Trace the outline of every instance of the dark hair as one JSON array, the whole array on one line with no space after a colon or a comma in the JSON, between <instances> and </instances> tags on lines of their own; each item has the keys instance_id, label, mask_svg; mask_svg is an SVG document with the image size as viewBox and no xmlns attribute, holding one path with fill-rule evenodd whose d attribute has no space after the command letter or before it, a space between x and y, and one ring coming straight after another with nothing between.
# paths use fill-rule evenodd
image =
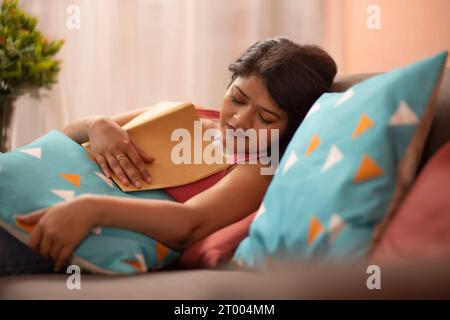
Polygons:
<instances>
[{"instance_id":1,"label":"dark hair","mask_svg":"<svg viewBox=\"0 0 450 320\"><path fill-rule=\"evenodd\" d=\"M256 42L234 62L230 64L228 68L232 73L231 81L228 86L239 76L245 77L255 74L261 77L269 93L279 107L288 114L288 126L284 136L280 140L280 156L282 156L288 144L296 130L305 117L313 103L319 98L321 94L329 90L337 71L336 63L328 53L316 45L300 45L282 37L277 37Z\"/></svg>"}]
</instances>

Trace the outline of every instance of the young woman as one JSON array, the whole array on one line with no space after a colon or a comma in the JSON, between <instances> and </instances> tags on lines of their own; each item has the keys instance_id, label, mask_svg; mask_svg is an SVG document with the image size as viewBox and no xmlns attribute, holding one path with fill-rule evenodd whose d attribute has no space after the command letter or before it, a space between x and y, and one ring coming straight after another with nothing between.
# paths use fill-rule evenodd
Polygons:
<instances>
[{"instance_id":1,"label":"young woman","mask_svg":"<svg viewBox=\"0 0 450 320\"><path fill-rule=\"evenodd\" d=\"M102 226L127 229L142 233L176 250L181 250L200 239L243 218L257 209L273 176L260 174L262 164L234 164L226 176L211 187L183 203L168 201L135 199L97 195L87 195L21 216L22 223L37 224L29 238L28 247L24 246L1 230L0 237L0 251L8 252L15 262L25 261L25 256L32 260L37 269L53 267L57 270L69 262L76 247L88 234L92 228ZM329 88L337 71L336 63L325 51L315 46L297 44L285 38L280 37L256 42L238 59L229 66L232 76L222 101L220 121L202 119L203 129L216 128L222 131L224 136L227 129L279 130L280 141L279 146L281 156L295 131L316 99ZM150 183L151 177L144 163L152 161L151 155L147 155L134 144L121 126L147 109L143 108L111 118L99 115L83 118L66 126L63 132L79 143L90 141L92 154L104 172L109 176L113 171L125 184L132 183L139 189L142 180Z\"/></svg>"}]
</instances>

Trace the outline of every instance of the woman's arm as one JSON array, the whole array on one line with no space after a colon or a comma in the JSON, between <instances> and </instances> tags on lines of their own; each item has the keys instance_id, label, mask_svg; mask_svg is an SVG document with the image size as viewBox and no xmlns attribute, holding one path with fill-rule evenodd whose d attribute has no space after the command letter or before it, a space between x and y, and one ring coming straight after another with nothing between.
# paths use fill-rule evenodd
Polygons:
<instances>
[{"instance_id":1,"label":"woman's arm","mask_svg":"<svg viewBox=\"0 0 450 320\"><path fill-rule=\"evenodd\" d=\"M68 136L73 140L80 144L87 142L89 139L88 133L91 128L96 123L100 121L104 121L109 119L114 121L120 126L122 126L152 107L151 105L150 107L146 107L124 112L110 118L104 115L98 114L93 115L84 117L76 120L70 123L63 128L62 132ZM194 104L195 108L200 108L200 106Z\"/></svg>"},{"instance_id":2,"label":"woman's arm","mask_svg":"<svg viewBox=\"0 0 450 320\"><path fill-rule=\"evenodd\" d=\"M122 126L137 116L148 110L151 107L146 107L137 109L125 112L109 118L107 116L99 114L89 116L78 119L70 123L63 128L62 132L71 138L78 143L81 144L88 141L89 139L88 133L91 129L93 125L99 121L104 121L109 119L114 121L120 126Z\"/></svg>"},{"instance_id":3,"label":"woman's arm","mask_svg":"<svg viewBox=\"0 0 450 320\"><path fill-rule=\"evenodd\" d=\"M272 176L261 175L259 165L239 165L212 187L195 196L184 203L179 203L166 200L151 200L95 195L83 195L73 200L59 203L51 207L42 209L17 217L18 221L33 228L28 241L28 245L45 257L50 257L56 261L56 270L68 262L75 249L94 227L105 226L128 229L145 234L175 250L181 250L202 238L221 228L236 222L257 209L261 202Z\"/></svg>"},{"instance_id":4,"label":"woman's arm","mask_svg":"<svg viewBox=\"0 0 450 320\"><path fill-rule=\"evenodd\" d=\"M85 199L90 203L89 207L96 209L93 219L94 226L104 226L128 229L145 234L173 249L180 250L221 228L231 224L241 219L257 209L263 198L272 176L260 175L260 165L245 164L239 166L213 186L183 203L164 200L151 200L104 196L90 195Z\"/></svg>"}]
</instances>

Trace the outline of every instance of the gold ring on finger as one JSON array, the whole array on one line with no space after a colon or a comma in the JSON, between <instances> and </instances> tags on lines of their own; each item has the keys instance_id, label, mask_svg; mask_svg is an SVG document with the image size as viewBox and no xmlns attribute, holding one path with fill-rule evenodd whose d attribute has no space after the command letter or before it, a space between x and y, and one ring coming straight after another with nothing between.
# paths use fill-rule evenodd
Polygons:
<instances>
[{"instance_id":1,"label":"gold ring on finger","mask_svg":"<svg viewBox=\"0 0 450 320\"><path fill-rule=\"evenodd\" d=\"M127 158L127 156L123 154L119 154L121 155L116 155L115 157L117 161L119 161L123 159Z\"/></svg>"}]
</instances>

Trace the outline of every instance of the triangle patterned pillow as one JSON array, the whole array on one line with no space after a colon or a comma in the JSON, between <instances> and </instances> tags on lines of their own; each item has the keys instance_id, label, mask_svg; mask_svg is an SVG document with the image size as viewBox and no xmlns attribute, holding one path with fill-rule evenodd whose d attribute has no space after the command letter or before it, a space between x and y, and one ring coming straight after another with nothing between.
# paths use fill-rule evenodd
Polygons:
<instances>
[{"instance_id":1,"label":"triangle patterned pillow","mask_svg":"<svg viewBox=\"0 0 450 320\"><path fill-rule=\"evenodd\" d=\"M315 103L293 137L277 169L256 217L251 224L248 237L241 242L235 253L232 263L244 267L266 270L280 262L350 263L365 259L413 181L427 135L431 126L435 107L434 101L438 91L447 56L445 51L436 55L405 67L372 77L353 86L343 93L325 93Z\"/></svg>"},{"instance_id":2,"label":"triangle patterned pillow","mask_svg":"<svg viewBox=\"0 0 450 320\"><path fill-rule=\"evenodd\" d=\"M27 242L32 226L20 224L15 216L51 206L62 201L69 201L84 194L95 194L146 199L157 199L175 201L168 193L160 189L131 192L123 192L112 180L104 175L92 156L81 146L60 131L52 130L29 144L0 155L0 227L4 229L22 242ZM71 263L79 266L84 270L95 273L108 274L135 274L160 269L170 264L177 259L180 253L143 234L123 229L102 227L94 229L86 239L82 241L75 251Z\"/></svg>"}]
</instances>

